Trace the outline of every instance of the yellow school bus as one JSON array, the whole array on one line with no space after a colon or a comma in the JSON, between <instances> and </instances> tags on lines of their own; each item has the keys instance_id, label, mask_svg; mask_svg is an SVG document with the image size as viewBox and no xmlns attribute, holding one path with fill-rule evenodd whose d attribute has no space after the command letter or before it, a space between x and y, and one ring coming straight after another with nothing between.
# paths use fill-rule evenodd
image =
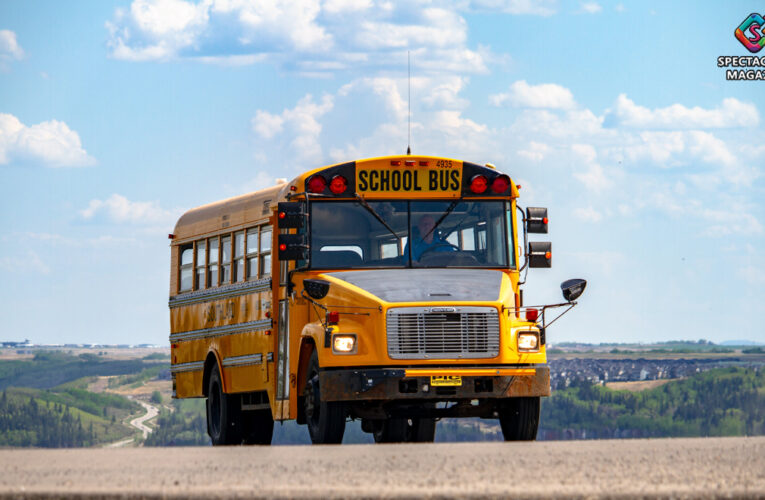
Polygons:
<instances>
[{"instance_id":1,"label":"yellow school bus","mask_svg":"<svg viewBox=\"0 0 765 500\"><path fill-rule=\"evenodd\" d=\"M292 419L307 425L312 443L340 443L348 419L359 419L363 430L373 434L375 442L433 442L438 418L475 417L499 419L505 440L534 440L537 432L541 397L550 395L549 369L546 363L546 312L553 307L572 307L587 283L571 279L562 285L565 303L524 307L522 288L529 267L551 267L551 243L528 241L527 233L547 233L547 209L518 207L519 186L494 167L438 157L404 155L361 160L318 168L277 186L192 209L180 218L171 237L170 317L171 368L174 398L206 398L208 430L213 444L270 444L274 422Z\"/></svg>"}]
</instances>

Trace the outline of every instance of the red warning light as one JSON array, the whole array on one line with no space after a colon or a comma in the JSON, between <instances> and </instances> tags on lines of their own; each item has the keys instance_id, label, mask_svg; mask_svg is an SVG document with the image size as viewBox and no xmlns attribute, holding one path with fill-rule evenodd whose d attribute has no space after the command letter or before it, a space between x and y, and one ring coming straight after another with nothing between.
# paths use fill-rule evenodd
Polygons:
<instances>
[{"instance_id":1,"label":"red warning light","mask_svg":"<svg viewBox=\"0 0 765 500\"><path fill-rule=\"evenodd\" d=\"M315 193L321 193L325 190L327 185L326 181L322 176L318 175L314 175L309 179L308 184L308 188L310 192Z\"/></svg>"},{"instance_id":2,"label":"red warning light","mask_svg":"<svg viewBox=\"0 0 765 500\"><path fill-rule=\"evenodd\" d=\"M499 194L506 192L511 183L509 177L502 175L492 180L491 188L494 193Z\"/></svg>"},{"instance_id":3,"label":"red warning light","mask_svg":"<svg viewBox=\"0 0 765 500\"><path fill-rule=\"evenodd\" d=\"M538 309L530 308L526 310L526 317L527 321L534 322L536 322L538 318L538 313L539 313Z\"/></svg>"},{"instance_id":4,"label":"red warning light","mask_svg":"<svg viewBox=\"0 0 765 500\"><path fill-rule=\"evenodd\" d=\"M472 193L477 194L481 194L485 192L488 186L488 181L486 177L482 175L475 175L471 180L470 189Z\"/></svg>"},{"instance_id":5,"label":"red warning light","mask_svg":"<svg viewBox=\"0 0 765 500\"><path fill-rule=\"evenodd\" d=\"M340 175L335 175L330 182L330 191L335 194L340 194L344 193L347 189L347 179Z\"/></svg>"}]
</instances>

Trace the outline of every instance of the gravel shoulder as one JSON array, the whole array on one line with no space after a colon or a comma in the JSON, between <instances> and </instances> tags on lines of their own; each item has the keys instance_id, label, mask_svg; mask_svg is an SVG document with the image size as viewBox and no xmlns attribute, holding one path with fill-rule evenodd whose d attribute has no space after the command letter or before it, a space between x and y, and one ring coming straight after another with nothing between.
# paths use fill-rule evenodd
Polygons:
<instances>
[{"instance_id":1,"label":"gravel shoulder","mask_svg":"<svg viewBox=\"0 0 765 500\"><path fill-rule=\"evenodd\" d=\"M55 450L0 449L0 498L387 498L586 498L765 498L765 437L678 439L577 441L517 443L467 443L323 446L152 448Z\"/></svg>"}]
</instances>

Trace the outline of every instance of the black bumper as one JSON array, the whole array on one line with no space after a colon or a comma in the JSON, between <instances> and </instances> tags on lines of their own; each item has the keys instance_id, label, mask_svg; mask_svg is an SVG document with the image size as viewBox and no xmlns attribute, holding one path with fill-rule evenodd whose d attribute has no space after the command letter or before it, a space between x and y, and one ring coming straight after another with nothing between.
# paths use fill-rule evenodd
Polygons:
<instances>
[{"instance_id":1,"label":"black bumper","mask_svg":"<svg viewBox=\"0 0 765 500\"><path fill-rule=\"evenodd\" d=\"M462 376L462 384L458 386L432 386L430 376L406 376L406 370L401 368L369 368L334 370L324 370L319 373L322 399L326 401L356 401L447 400L521 397L550 396L549 366L526 366L535 370L533 374L509 376L490 375ZM506 369L511 367L485 367Z\"/></svg>"}]
</instances>

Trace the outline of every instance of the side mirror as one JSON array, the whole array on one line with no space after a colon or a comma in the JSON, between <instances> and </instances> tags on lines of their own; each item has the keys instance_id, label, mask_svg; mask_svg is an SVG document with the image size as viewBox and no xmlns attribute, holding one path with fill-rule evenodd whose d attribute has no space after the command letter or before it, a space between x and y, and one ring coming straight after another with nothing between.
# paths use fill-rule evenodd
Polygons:
<instances>
[{"instance_id":1,"label":"side mirror","mask_svg":"<svg viewBox=\"0 0 765 500\"><path fill-rule=\"evenodd\" d=\"M303 202L279 202L277 210L278 229L300 228L305 227L307 215L304 209L305 207Z\"/></svg>"},{"instance_id":2,"label":"side mirror","mask_svg":"<svg viewBox=\"0 0 765 500\"><path fill-rule=\"evenodd\" d=\"M308 253L308 246L306 243L306 238L304 234L278 234L278 258L280 261L287 260L302 260L307 259Z\"/></svg>"},{"instance_id":3,"label":"side mirror","mask_svg":"<svg viewBox=\"0 0 765 500\"><path fill-rule=\"evenodd\" d=\"M584 291L586 286L586 280L582 279L572 279L565 281L561 284L561 288L564 299L568 302L572 302L576 300Z\"/></svg>"},{"instance_id":4,"label":"side mirror","mask_svg":"<svg viewBox=\"0 0 765 500\"><path fill-rule=\"evenodd\" d=\"M528 233L539 233L548 234L548 223L547 208L527 207L526 212L526 221Z\"/></svg>"},{"instance_id":5,"label":"side mirror","mask_svg":"<svg viewBox=\"0 0 765 500\"><path fill-rule=\"evenodd\" d=\"M303 281L303 285L306 292L310 297L316 300L322 299L328 294L330 286L330 282L324 280L316 279L306 279Z\"/></svg>"},{"instance_id":6,"label":"side mirror","mask_svg":"<svg viewBox=\"0 0 765 500\"><path fill-rule=\"evenodd\" d=\"M529 250L529 267L534 268L551 268L551 242L528 242Z\"/></svg>"}]
</instances>

